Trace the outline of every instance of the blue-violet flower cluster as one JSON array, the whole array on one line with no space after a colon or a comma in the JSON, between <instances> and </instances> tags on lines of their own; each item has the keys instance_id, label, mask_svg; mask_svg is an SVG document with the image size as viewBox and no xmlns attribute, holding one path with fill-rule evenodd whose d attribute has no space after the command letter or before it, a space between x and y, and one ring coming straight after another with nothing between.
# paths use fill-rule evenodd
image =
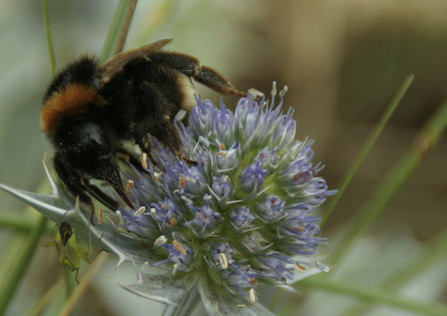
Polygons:
<instances>
[{"instance_id":1,"label":"blue-violet flower cluster","mask_svg":"<svg viewBox=\"0 0 447 316\"><path fill-rule=\"evenodd\" d=\"M308 263L302 259L315 253L317 246L326 239L316 236L320 231L318 224L321 218L312 216L312 210L337 191L328 191L325 179L315 176L322 168L320 164L312 164L312 141L295 141L295 122L292 118L292 109L283 114L283 96L287 89L280 91L280 103L275 106L276 86L274 85L271 103L267 102L254 91L250 92L248 97L240 99L234 114L222 103L218 109L208 100L197 99L198 106L193 108L189 118L189 127L180 126L179 131L182 137L185 154L190 158L197 161L197 165L189 165L174 155L155 140L156 145L152 152L153 167L146 169L147 173L135 171L127 173L127 178L134 183L131 198L140 211L135 217L136 210L129 211L121 210L123 225L127 230L147 240L161 259L153 261L152 266L162 266L177 274L186 273L195 274L232 293L256 300L254 289L258 283L271 284L291 284Z\"/></svg>"}]
</instances>

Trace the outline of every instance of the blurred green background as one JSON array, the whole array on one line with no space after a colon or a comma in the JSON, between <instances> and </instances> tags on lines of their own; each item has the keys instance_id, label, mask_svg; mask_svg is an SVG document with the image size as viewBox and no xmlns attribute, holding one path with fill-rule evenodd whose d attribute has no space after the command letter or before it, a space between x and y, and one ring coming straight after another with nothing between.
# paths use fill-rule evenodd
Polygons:
<instances>
[{"instance_id":1,"label":"blurred green background","mask_svg":"<svg viewBox=\"0 0 447 316\"><path fill-rule=\"evenodd\" d=\"M334 240L358 211L405 149L411 146L413 139L424 123L447 96L447 2L443 0L384 0L368 1L338 0L331 1L207 0L147 1L139 0L125 49L133 48L164 38L174 38L168 49L188 53L225 74L239 90L245 91L253 87L270 95L272 81L277 81L280 90L286 84L289 88L284 105L294 107L297 124L297 139L316 138L314 161L322 161L327 167L321 172L331 189L336 188L395 92L408 74L415 74L414 82L376 144L366 159L329 220L323 234ZM51 157L51 149L40 129L40 111L42 96L51 76L42 5L38 0L0 1L0 182L26 190L34 191L44 176L42 161L46 150ZM393 258L393 264L408 265L419 250L423 254L424 244L447 227L447 139L443 137L371 230L358 251L370 249L371 260L381 263L358 275L383 272L391 265L377 257L388 255ZM118 0L49 0L48 5L58 68L82 53L100 54L117 5ZM113 275L115 257L110 259L75 311L80 315L125 315L130 307L142 309L134 315L153 315L148 311L149 302L124 292L103 277ZM55 249L39 248L22 286L9 310L7 315L19 315L29 308L62 275ZM287 298L293 314L302 315L339 315L332 310L317 309L318 302L312 302L313 297L304 290L299 306L295 306L296 297ZM20 212L24 204L4 193L0 193L0 212ZM444 278L429 300L446 303L447 293ZM113 277L132 284L134 278L131 265L120 269ZM221 96L197 84L197 89L201 95L218 103ZM0 228L0 248L10 238L11 230ZM233 109L238 99L224 96L225 103ZM360 271L361 254L350 262ZM261 299L268 301L273 294L265 290ZM335 295L330 303L339 306L343 305ZM330 246L319 246L323 254L330 252Z\"/></svg>"}]
</instances>

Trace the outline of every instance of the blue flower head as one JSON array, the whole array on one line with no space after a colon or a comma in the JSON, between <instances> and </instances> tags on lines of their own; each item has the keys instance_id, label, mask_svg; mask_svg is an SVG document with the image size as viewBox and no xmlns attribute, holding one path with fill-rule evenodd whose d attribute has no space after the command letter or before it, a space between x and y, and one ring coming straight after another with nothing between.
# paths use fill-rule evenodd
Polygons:
<instances>
[{"instance_id":1,"label":"blue flower head","mask_svg":"<svg viewBox=\"0 0 447 316\"><path fill-rule=\"evenodd\" d=\"M138 209L131 210L126 206L119 209L121 231L105 223L90 227L100 237L105 248L118 254L121 261L144 263L167 270L167 274L154 276L138 271L138 281L133 285L120 285L126 289L139 295L174 305L191 289L197 286L207 309L214 314L214 308L235 303L225 312L235 312L234 306L256 305L256 286L260 283L276 285L291 284L300 278L305 265L321 268L321 264L310 264L307 258L315 253L318 245L327 239L318 236L320 217L313 217L313 210L337 191L328 191L325 179L316 176L323 167L312 164L312 140L298 141L294 139L296 123L292 118L293 110L282 111L285 89L279 93L280 100L278 105L275 84L271 101L266 101L256 90L249 91L248 97L240 99L233 114L222 102L218 108L210 101L197 98L197 105L190 114L188 128L180 123L178 129L183 141L184 154L189 158L198 162L196 166L187 164L155 140L149 163L150 167L143 172L133 167L122 176L134 183L129 198ZM65 217L75 222L75 215Z\"/></svg>"},{"instance_id":2,"label":"blue flower head","mask_svg":"<svg viewBox=\"0 0 447 316\"><path fill-rule=\"evenodd\" d=\"M125 228L152 244L159 236L154 236L152 227L158 227L160 236L166 236L166 242L154 248L165 254L165 258L159 262L172 267L170 271L196 273L235 294L250 297L249 292L260 282L272 284L288 284L295 280L296 264L303 266L299 256L315 254L317 246L326 239L316 236L319 232L318 223L320 219L312 216L313 209L336 191L327 191L325 180L315 176L323 168L312 164L312 141L294 141L296 122L291 118L292 112L282 113L283 92L279 104L275 106L275 94L269 106L265 99L259 100L258 94L251 92L248 97L240 99L234 115L222 102L219 109L208 100L197 99L198 106L193 109L189 119L190 127L180 126L185 154L199 163L194 167L176 158L167 147L157 146L152 152L155 168L148 174L143 173L128 177L140 183L133 191L133 203L147 207L148 211L136 217L126 216ZM144 234L146 227L150 227L150 234ZM140 217L147 219L141 222Z\"/></svg>"}]
</instances>

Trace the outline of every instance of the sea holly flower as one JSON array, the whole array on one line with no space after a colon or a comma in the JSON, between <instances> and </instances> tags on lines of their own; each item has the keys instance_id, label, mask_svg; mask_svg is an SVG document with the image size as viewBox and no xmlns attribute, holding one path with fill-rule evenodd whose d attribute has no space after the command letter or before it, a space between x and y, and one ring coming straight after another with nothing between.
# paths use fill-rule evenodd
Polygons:
<instances>
[{"instance_id":1,"label":"sea holly flower","mask_svg":"<svg viewBox=\"0 0 447 316\"><path fill-rule=\"evenodd\" d=\"M326 238L318 236L320 219L312 214L315 208L336 192L328 189L325 180L317 175L322 168L320 164L313 165L312 140L298 141L294 139L296 122L292 118L292 110L282 111L285 89L279 93L280 99L278 105L275 84L270 103L255 90L249 91L248 97L240 99L234 114L222 102L218 108L208 100L197 99L197 107L193 108L189 118L189 127L179 124L185 155L198 162L196 166L187 164L162 145L155 138L148 169L131 165L122 176L131 183L129 197L136 209L132 210L126 206L120 207L115 225L103 223L90 226L85 211L73 205L72 200L52 183L54 193L48 197L3 187L32 205L55 222L68 221L76 230L78 238L89 239L89 230L101 241L97 247L119 255L119 264L125 261L144 265L137 269L137 282L132 285L119 285L135 294L173 306L188 306L199 294L209 313L214 315L243 314L267 315L272 314L257 303L256 286L260 283L274 285L289 285L304 277L327 269L323 264L311 259L320 243L326 243ZM163 275L152 275L142 271L149 265L166 270Z\"/></svg>"}]
</instances>

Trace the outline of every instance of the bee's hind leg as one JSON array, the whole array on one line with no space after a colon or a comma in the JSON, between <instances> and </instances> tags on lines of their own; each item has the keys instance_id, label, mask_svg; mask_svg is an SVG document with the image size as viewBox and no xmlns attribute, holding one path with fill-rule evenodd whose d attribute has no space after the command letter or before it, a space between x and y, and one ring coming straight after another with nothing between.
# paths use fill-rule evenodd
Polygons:
<instances>
[{"instance_id":1,"label":"bee's hind leg","mask_svg":"<svg viewBox=\"0 0 447 316\"><path fill-rule=\"evenodd\" d=\"M232 85L228 79L216 70L207 66L201 66L199 60L186 54L163 51L159 51L151 54L149 59L161 65L178 71L189 77L192 77L196 81L222 94L229 95L229 94L244 97L248 94L239 91Z\"/></svg>"}]
</instances>

